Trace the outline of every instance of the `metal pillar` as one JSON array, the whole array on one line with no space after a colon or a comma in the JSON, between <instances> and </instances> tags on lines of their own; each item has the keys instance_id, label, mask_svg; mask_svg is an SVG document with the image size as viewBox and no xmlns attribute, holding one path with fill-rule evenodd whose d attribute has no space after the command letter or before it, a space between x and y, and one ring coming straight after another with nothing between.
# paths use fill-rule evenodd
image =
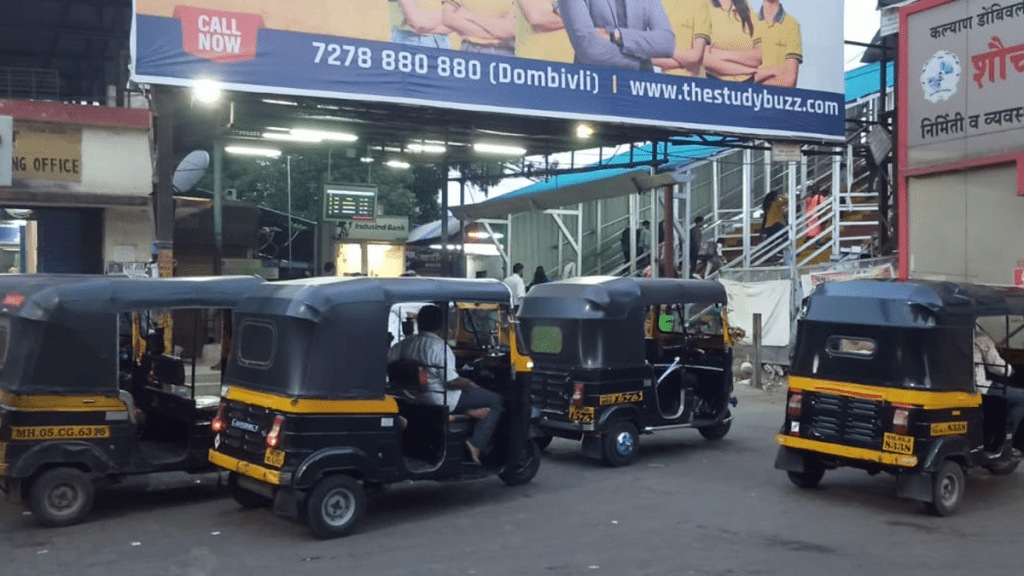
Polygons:
<instances>
[{"instance_id":1,"label":"metal pillar","mask_svg":"<svg viewBox=\"0 0 1024 576\"><path fill-rule=\"evenodd\" d=\"M664 219L662 225L665 237L664 248L664 253L662 261L663 271L663 276L667 278L675 278L675 237L674 222L675 218L674 205L674 192L678 185L673 186L665 186L663 189Z\"/></svg>"},{"instance_id":2,"label":"metal pillar","mask_svg":"<svg viewBox=\"0 0 1024 576\"><path fill-rule=\"evenodd\" d=\"M577 224L576 229L577 234L576 241L576 276L584 276L583 265L582 247L583 245L583 231L584 225L583 221L584 207L582 203L578 205L578 213L576 221Z\"/></svg>"},{"instance_id":3,"label":"metal pillar","mask_svg":"<svg viewBox=\"0 0 1024 576\"><path fill-rule=\"evenodd\" d=\"M840 199L841 193L840 189L841 181L841 176L840 172L841 160L839 155L835 155L832 161L832 193L831 197L832 207L832 255L835 256L839 254L840 250L841 210Z\"/></svg>"},{"instance_id":4,"label":"metal pillar","mask_svg":"<svg viewBox=\"0 0 1024 576\"><path fill-rule=\"evenodd\" d=\"M788 213L787 217L789 222L788 239L788 245L790 253L790 267L795 269L797 240L796 232L797 212L798 204L800 201L797 183L797 162L788 162L788 195L790 199L788 206Z\"/></svg>"},{"instance_id":5,"label":"metal pillar","mask_svg":"<svg viewBox=\"0 0 1024 576\"><path fill-rule=\"evenodd\" d=\"M637 194L630 194L629 197L629 250L630 258L628 271L630 276L634 276L636 272L637 248L635 231L638 227L638 209Z\"/></svg>"},{"instance_id":6,"label":"metal pillar","mask_svg":"<svg viewBox=\"0 0 1024 576\"><path fill-rule=\"evenodd\" d=\"M292 242L294 238L292 231L292 201L291 178L291 156L288 154L286 163L287 175L287 201L288 223L288 249L289 271L289 277L294 273Z\"/></svg>"},{"instance_id":7,"label":"metal pillar","mask_svg":"<svg viewBox=\"0 0 1024 576\"><path fill-rule=\"evenodd\" d=\"M597 249L596 258L597 274L603 274L603 260L602 256L603 250L603 201L596 201L596 241ZM581 275L583 275L581 270Z\"/></svg>"},{"instance_id":8,"label":"metal pillar","mask_svg":"<svg viewBox=\"0 0 1024 576\"><path fill-rule=\"evenodd\" d=\"M712 221L716 224L713 231L715 238L721 237L720 229L721 225L720 222L721 218L720 213L720 166L719 159L715 158L712 162L712 184L713 210Z\"/></svg>"},{"instance_id":9,"label":"metal pillar","mask_svg":"<svg viewBox=\"0 0 1024 576\"><path fill-rule=\"evenodd\" d=\"M160 86L153 86L153 117L155 140L154 206L155 216L155 235L154 252L156 253L159 276L164 277L173 276L174 212L173 183L174 163L173 165L174 120L177 104L177 94L171 88Z\"/></svg>"},{"instance_id":10,"label":"metal pillar","mask_svg":"<svg viewBox=\"0 0 1024 576\"><path fill-rule=\"evenodd\" d=\"M742 217L743 239L743 268L751 268L751 259L750 255L751 247L751 228L752 181L751 177L752 167L752 151L746 148L743 152L742 185L742 208L743 212Z\"/></svg>"},{"instance_id":11,"label":"metal pillar","mask_svg":"<svg viewBox=\"0 0 1024 576\"><path fill-rule=\"evenodd\" d=\"M659 224L658 213L658 206L657 189L652 189L650 193L650 201L651 213L649 229L650 246L648 260L652 278L658 277L658 264L657 260L658 244L658 236L657 232Z\"/></svg>"},{"instance_id":12,"label":"metal pillar","mask_svg":"<svg viewBox=\"0 0 1024 576\"><path fill-rule=\"evenodd\" d=\"M685 184L684 213L684 224L691 222L693 217L692 212L692 179L688 179ZM688 233L683 245L685 256L683 259L683 278L691 279L695 270L691 270L689 257L690 249L690 239ZM684 227L684 231L689 229Z\"/></svg>"},{"instance_id":13,"label":"metal pillar","mask_svg":"<svg viewBox=\"0 0 1024 576\"><path fill-rule=\"evenodd\" d=\"M465 226L465 220L461 216L459 219L460 241L459 261L461 265L457 268L460 270L459 277L465 277L468 275L468 260L465 254L465 237L466 233ZM460 179L460 206L465 206L465 193L466 183L465 179Z\"/></svg>"},{"instance_id":14,"label":"metal pillar","mask_svg":"<svg viewBox=\"0 0 1024 576\"><path fill-rule=\"evenodd\" d=\"M223 271L223 210L222 206L223 200L223 154L224 144L221 138L217 138L214 143L213 158L214 185L213 200L213 216L214 252L214 275L221 275Z\"/></svg>"},{"instance_id":15,"label":"metal pillar","mask_svg":"<svg viewBox=\"0 0 1024 576\"><path fill-rule=\"evenodd\" d=\"M448 212L449 208L448 195L448 178L449 168L446 163L444 167L444 176L441 193L441 238L442 260L442 277L451 277L451 270L450 253L448 247L449 238L448 229Z\"/></svg>"}]
</instances>

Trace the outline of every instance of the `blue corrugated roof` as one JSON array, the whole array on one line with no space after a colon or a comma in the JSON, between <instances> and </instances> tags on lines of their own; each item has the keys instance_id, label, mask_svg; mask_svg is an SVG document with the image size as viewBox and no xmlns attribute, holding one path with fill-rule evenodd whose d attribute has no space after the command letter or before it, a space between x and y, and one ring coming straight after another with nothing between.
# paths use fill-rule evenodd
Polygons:
<instances>
[{"instance_id":1,"label":"blue corrugated roof","mask_svg":"<svg viewBox=\"0 0 1024 576\"><path fill-rule=\"evenodd\" d=\"M494 198L512 198L536 194L574 185L585 184L624 174L639 168L611 168L599 171L558 175L548 179L502 195ZM853 102L879 90L879 63L873 63L845 72L846 103ZM724 150L720 147L701 145L670 145L668 155L669 162L666 168L677 169L708 158ZM651 145L635 148L632 155L633 162L650 162L652 154ZM629 152L611 157L601 163L609 165L619 165L629 163L632 159ZM887 78L889 87L893 86L894 76L893 63L888 63ZM658 152L659 159L664 155L664 147L659 145ZM710 142L719 138L708 138Z\"/></svg>"},{"instance_id":2,"label":"blue corrugated roof","mask_svg":"<svg viewBox=\"0 0 1024 576\"><path fill-rule=\"evenodd\" d=\"M849 71L845 73L846 91L846 102L851 103L879 91L880 79L880 64L876 62ZM894 64L890 62L887 66L886 74L887 86L891 88L894 84L895 76Z\"/></svg>"}]
</instances>

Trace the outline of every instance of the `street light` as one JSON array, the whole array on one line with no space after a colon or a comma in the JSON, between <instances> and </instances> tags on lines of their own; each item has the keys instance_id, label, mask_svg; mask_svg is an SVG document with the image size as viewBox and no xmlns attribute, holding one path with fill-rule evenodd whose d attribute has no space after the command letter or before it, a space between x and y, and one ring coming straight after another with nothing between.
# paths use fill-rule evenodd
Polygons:
<instances>
[{"instance_id":1,"label":"street light","mask_svg":"<svg viewBox=\"0 0 1024 576\"><path fill-rule=\"evenodd\" d=\"M211 80L198 80L193 87L193 94L196 99L205 104L212 104L216 102L221 98L222 92L218 84Z\"/></svg>"},{"instance_id":2,"label":"street light","mask_svg":"<svg viewBox=\"0 0 1024 576\"><path fill-rule=\"evenodd\" d=\"M475 151L482 153L489 154L513 156L522 156L526 154L526 149L520 147L485 143L475 143L473 146Z\"/></svg>"},{"instance_id":3,"label":"street light","mask_svg":"<svg viewBox=\"0 0 1024 576\"><path fill-rule=\"evenodd\" d=\"M277 158L281 156L282 152L276 149L263 148L240 146L225 146L224 151L228 153L237 155L258 156L270 158Z\"/></svg>"}]
</instances>

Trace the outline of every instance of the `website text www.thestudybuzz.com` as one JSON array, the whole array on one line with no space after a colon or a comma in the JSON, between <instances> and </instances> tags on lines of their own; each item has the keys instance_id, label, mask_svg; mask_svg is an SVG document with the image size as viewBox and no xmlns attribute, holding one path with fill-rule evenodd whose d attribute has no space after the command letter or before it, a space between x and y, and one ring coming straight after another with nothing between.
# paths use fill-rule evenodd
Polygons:
<instances>
[{"instance_id":1,"label":"website text www.thestudybuzz.com","mask_svg":"<svg viewBox=\"0 0 1024 576\"><path fill-rule=\"evenodd\" d=\"M499 86L522 86L596 94L609 90L614 93L624 93L632 97L745 108L757 112L768 110L793 112L827 116L841 116L840 103L794 95L779 94L762 86L743 84L708 87L701 81L685 80L630 80L620 83L617 73L609 77L590 69L571 69L555 66L524 66L508 62L484 62L469 55L431 55L387 48L378 51L365 46L313 42L315 64L370 69L465 82L486 82Z\"/></svg>"}]
</instances>

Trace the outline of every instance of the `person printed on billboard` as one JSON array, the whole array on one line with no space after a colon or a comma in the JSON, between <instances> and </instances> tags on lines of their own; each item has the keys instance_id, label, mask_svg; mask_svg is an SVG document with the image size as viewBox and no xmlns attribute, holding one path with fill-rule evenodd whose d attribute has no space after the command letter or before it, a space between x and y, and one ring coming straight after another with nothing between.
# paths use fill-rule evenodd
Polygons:
<instances>
[{"instance_id":1,"label":"person printed on billboard","mask_svg":"<svg viewBox=\"0 0 1024 576\"><path fill-rule=\"evenodd\" d=\"M515 53L517 57L543 60L555 62L572 63L574 56L574 51L564 28L564 24L559 11L558 0L517 0L516 5L517 29L515 43Z\"/></svg>"},{"instance_id":2,"label":"person printed on billboard","mask_svg":"<svg viewBox=\"0 0 1024 576\"><path fill-rule=\"evenodd\" d=\"M653 58L671 58L675 51L675 36L661 0L560 0L559 6L568 36L575 51L575 63L648 71L654 71Z\"/></svg>"},{"instance_id":3,"label":"person printed on billboard","mask_svg":"<svg viewBox=\"0 0 1024 576\"><path fill-rule=\"evenodd\" d=\"M449 35L452 31L442 23L441 0L388 0L389 13L392 26L391 41L395 43L406 44L445 49L451 49L451 41Z\"/></svg>"},{"instance_id":4,"label":"person printed on billboard","mask_svg":"<svg viewBox=\"0 0 1024 576\"><path fill-rule=\"evenodd\" d=\"M508 56L515 56L516 23L512 0L442 0L442 23L462 37L461 51Z\"/></svg>"},{"instance_id":5,"label":"person printed on billboard","mask_svg":"<svg viewBox=\"0 0 1024 576\"><path fill-rule=\"evenodd\" d=\"M733 82L753 82L756 71L761 64L761 42L747 0L711 0L711 29L712 43L705 53L704 64L708 77Z\"/></svg>"},{"instance_id":6,"label":"person printed on billboard","mask_svg":"<svg viewBox=\"0 0 1024 576\"><path fill-rule=\"evenodd\" d=\"M671 58L655 58L652 63L668 74L691 77L705 77L703 66L704 53L711 40L710 0L665 0L664 6L676 37L676 49Z\"/></svg>"},{"instance_id":7,"label":"person printed on billboard","mask_svg":"<svg viewBox=\"0 0 1024 576\"><path fill-rule=\"evenodd\" d=\"M799 22L784 10L780 0L763 0L758 21L761 40L762 63L755 73L755 82L768 85L794 88L797 84L799 68L803 61L801 30Z\"/></svg>"}]
</instances>

